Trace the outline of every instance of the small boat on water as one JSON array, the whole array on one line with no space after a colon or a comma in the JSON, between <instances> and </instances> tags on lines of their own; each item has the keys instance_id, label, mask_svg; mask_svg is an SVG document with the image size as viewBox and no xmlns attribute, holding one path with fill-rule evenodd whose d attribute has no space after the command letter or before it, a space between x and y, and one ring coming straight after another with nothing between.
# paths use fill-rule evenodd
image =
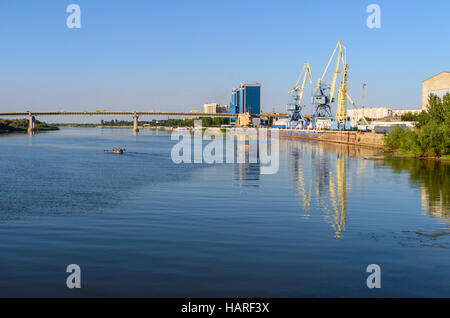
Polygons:
<instances>
[{"instance_id":1,"label":"small boat on water","mask_svg":"<svg viewBox=\"0 0 450 318\"><path fill-rule=\"evenodd\" d=\"M124 150L125 151L127 150L123 148L114 148L111 150L104 150L105 153L121 154L123 154Z\"/></svg>"}]
</instances>

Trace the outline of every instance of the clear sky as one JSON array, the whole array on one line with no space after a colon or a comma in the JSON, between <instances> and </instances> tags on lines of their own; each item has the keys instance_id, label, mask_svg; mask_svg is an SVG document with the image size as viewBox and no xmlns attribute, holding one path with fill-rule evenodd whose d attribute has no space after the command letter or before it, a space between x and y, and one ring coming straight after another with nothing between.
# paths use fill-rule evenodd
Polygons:
<instances>
[{"instance_id":1,"label":"clear sky","mask_svg":"<svg viewBox=\"0 0 450 318\"><path fill-rule=\"evenodd\" d=\"M0 61L0 111L94 110L99 108L111 110L136 110L187 111L202 108L203 103L212 102L229 103L231 90L242 81L262 83L262 107L264 111L283 110L290 99L287 92L294 85L303 62L309 60L315 81L321 74L337 41L341 40L346 47L349 66L349 93L360 105L362 81L366 83L366 106L387 106L395 108L419 108L421 103L421 81L442 71L450 71L450 0L412 1L392 0L355 1L316 1L210 0L206 1L92 0L41 0L37 1L1 0L0 5ZM381 29L370 29L365 25L368 14L365 9L372 2L381 7ZM81 6L81 29L68 29L66 8L71 2ZM306 96L305 104L311 101Z\"/></svg>"}]
</instances>

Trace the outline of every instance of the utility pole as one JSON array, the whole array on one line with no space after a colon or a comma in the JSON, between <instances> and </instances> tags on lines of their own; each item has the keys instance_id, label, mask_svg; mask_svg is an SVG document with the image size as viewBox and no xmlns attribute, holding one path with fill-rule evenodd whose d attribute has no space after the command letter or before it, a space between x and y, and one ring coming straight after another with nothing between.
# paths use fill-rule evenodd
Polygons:
<instances>
[{"instance_id":1,"label":"utility pole","mask_svg":"<svg viewBox=\"0 0 450 318\"><path fill-rule=\"evenodd\" d=\"M364 93L366 85L364 82L362 85L361 83L362 93L362 111L363 117L365 117L364 110Z\"/></svg>"}]
</instances>

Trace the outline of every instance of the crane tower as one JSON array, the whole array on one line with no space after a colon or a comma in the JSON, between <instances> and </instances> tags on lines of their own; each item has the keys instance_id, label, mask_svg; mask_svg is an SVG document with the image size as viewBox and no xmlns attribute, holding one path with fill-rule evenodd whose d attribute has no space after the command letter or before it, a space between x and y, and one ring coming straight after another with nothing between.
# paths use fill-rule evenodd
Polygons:
<instances>
[{"instance_id":1,"label":"crane tower","mask_svg":"<svg viewBox=\"0 0 450 318\"><path fill-rule=\"evenodd\" d=\"M347 90L348 65L346 62L346 48L343 46L341 41L338 41L336 46L321 77L318 80L313 98L313 104L315 104L315 111L312 118L313 129L317 129L317 120L331 120L331 129L338 130L349 130L351 129L349 116L348 118L346 108L347 95L348 97ZM332 78L331 84L329 85L324 81L324 77L337 51L337 56L334 71ZM341 74L341 81L339 86L338 93L336 116L335 118L332 116L331 105L334 101L334 95L336 88L338 74Z\"/></svg>"},{"instance_id":2,"label":"crane tower","mask_svg":"<svg viewBox=\"0 0 450 318\"><path fill-rule=\"evenodd\" d=\"M293 129L297 128L303 129L307 128L309 122L303 117L302 112L302 108L304 107L301 103L305 86L307 76L309 76L310 85L312 86L312 81L311 70L308 62L305 62L296 82L293 89L288 92L288 94L292 94L294 101L295 102L287 105L287 111L291 111L291 114L286 125L286 128ZM302 84L303 85L299 86L300 81L303 76Z\"/></svg>"}]
</instances>

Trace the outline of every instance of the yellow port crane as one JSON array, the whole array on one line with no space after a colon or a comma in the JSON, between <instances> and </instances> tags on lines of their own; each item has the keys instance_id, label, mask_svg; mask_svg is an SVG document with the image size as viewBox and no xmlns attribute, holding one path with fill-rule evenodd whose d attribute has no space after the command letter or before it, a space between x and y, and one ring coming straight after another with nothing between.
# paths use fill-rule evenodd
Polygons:
<instances>
[{"instance_id":1,"label":"yellow port crane","mask_svg":"<svg viewBox=\"0 0 450 318\"><path fill-rule=\"evenodd\" d=\"M336 87L337 78L338 74L342 74L341 82L338 91L338 95L335 126L331 129L347 130L351 128L349 119L347 116L346 102L348 98L354 107L359 111L356 105L350 97L348 93L347 78L348 80L348 65L346 61L346 50L341 41L338 41L334 50L321 77L318 79L315 91L315 100L318 105L313 118L325 117L331 113L331 108L330 104L334 101L334 94ZM329 90L329 94L324 95L324 82L323 80L332 61L336 53L338 51L331 84L328 88ZM342 62L342 68L340 71L340 65ZM363 120L367 123L363 116Z\"/></svg>"},{"instance_id":2,"label":"yellow port crane","mask_svg":"<svg viewBox=\"0 0 450 318\"><path fill-rule=\"evenodd\" d=\"M347 96L347 90L348 90L347 86L348 64L344 64L343 67L342 74L342 78L338 92L338 98L336 116L336 121L337 121L339 125L344 124L345 126L345 122L347 118L346 104Z\"/></svg>"},{"instance_id":3,"label":"yellow port crane","mask_svg":"<svg viewBox=\"0 0 450 318\"><path fill-rule=\"evenodd\" d=\"M334 50L321 77L318 79L315 91L317 92L319 91L320 83L322 83L325 76L329 67L338 48L339 48L338 54L336 62L335 69L332 80L329 93L329 99L332 103L337 77L338 72L339 74L339 65L341 60L344 66L346 63L346 48L343 46L341 41L339 40Z\"/></svg>"}]
</instances>

